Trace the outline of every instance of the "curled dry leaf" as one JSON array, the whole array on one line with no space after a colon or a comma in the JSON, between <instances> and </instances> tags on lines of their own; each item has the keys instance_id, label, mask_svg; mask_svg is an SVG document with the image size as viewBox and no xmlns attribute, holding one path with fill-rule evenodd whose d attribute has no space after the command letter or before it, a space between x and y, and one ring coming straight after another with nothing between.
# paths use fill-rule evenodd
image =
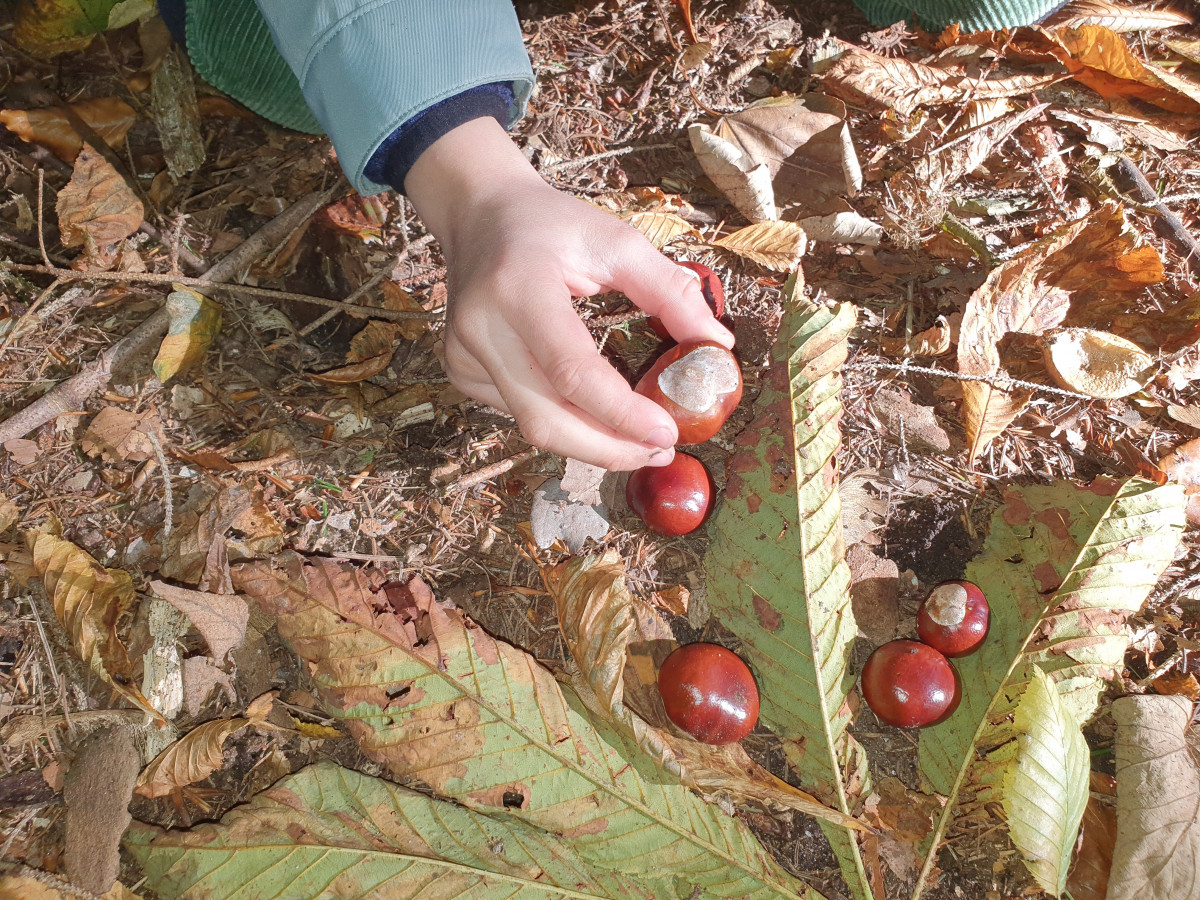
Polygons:
<instances>
[{"instance_id":1,"label":"curled dry leaf","mask_svg":"<svg viewBox=\"0 0 1200 900\"><path fill-rule=\"evenodd\" d=\"M957 342L961 316L956 313L953 322L941 315L933 326L909 337L895 337L883 338L880 342L881 348L886 354L908 358L935 357L948 353L953 343Z\"/></svg>"},{"instance_id":2,"label":"curled dry leaf","mask_svg":"<svg viewBox=\"0 0 1200 900\"><path fill-rule=\"evenodd\" d=\"M1083 815L1079 848L1075 855L1075 862L1068 877L1067 890L1072 900L1106 900L1117 827L1116 813L1112 806L1095 797L1090 797Z\"/></svg>"},{"instance_id":3,"label":"curled dry leaf","mask_svg":"<svg viewBox=\"0 0 1200 900\"><path fill-rule=\"evenodd\" d=\"M90 255L103 255L114 245L133 234L141 225L144 213L143 205L123 178L106 158L88 144L84 144L76 160L72 177L68 184L59 192L56 207L64 246L86 246Z\"/></svg>"},{"instance_id":4,"label":"curled dry leaf","mask_svg":"<svg viewBox=\"0 0 1200 900\"><path fill-rule=\"evenodd\" d=\"M900 58L889 58L843 44L843 56L824 74L823 81L827 91L851 105L881 110L894 110L899 116L909 116L923 105L958 104L967 96L980 100L1001 97L1023 97L1052 83L1060 77L1056 75L1021 75L1005 78L981 79L971 74L953 72Z\"/></svg>"},{"instance_id":5,"label":"curled dry leaf","mask_svg":"<svg viewBox=\"0 0 1200 900\"><path fill-rule=\"evenodd\" d=\"M798 265L806 250L807 237L802 227L793 222L761 222L741 229L717 240L713 245L734 252L773 271L789 272Z\"/></svg>"},{"instance_id":6,"label":"curled dry leaf","mask_svg":"<svg viewBox=\"0 0 1200 900\"><path fill-rule=\"evenodd\" d=\"M1111 333L1085 328L1065 328L1048 335L1043 342L1044 359L1051 374L1060 386L1099 399L1115 399L1127 396L1141 390L1153 375L1153 358L1134 343Z\"/></svg>"},{"instance_id":7,"label":"curled dry leaf","mask_svg":"<svg viewBox=\"0 0 1200 900\"><path fill-rule=\"evenodd\" d=\"M157 416L151 413L141 414L115 406L106 406L91 421L81 440L81 447L86 454L93 457L99 456L111 463L126 461L140 462L149 458L155 452L147 433L157 424Z\"/></svg>"},{"instance_id":8,"label":"curled dry leaf","mask_svg":"<svg viewBox=\"0 0 1200 900\"><path fill-rule=\"evenodd\" d=\"M33 558L33 566L53 604L57 617L66 630L79 657L103 680L128 700L160 721L162 717L135 686L133 669L126 648L117 634L117 622L129 608L134 595L131 576L123 570L105 568L81 548L49 531L27 531L24 536Z\"/></svg>"},{"instance_id":9,"label":"curled dry leaf","mask_svg":"<svg viewBox=\"0 0 1200 900\"><path fill-rule=\"evenodd\" d=\"M1112 714L1118 728L1115 749L1117 765L1117 833L1107 900L1162 900L1197 896L1200 891L1200 769L1186 736L1193 712L1193 703L1182 696L1124 696L1113 703Z\"/></svg>"},{"instance_id":10,"label":"curled dry leaf","mask_svg":"<svg viewBox=\"0 0 1200 900\"><path fill-rule=\"evenodd\" d=\"M629 665L630 645L640 630L635 613L635 602L626 585L624 565L618 552L610 549L600 556L578 557L544 571L545 580L557 606L563 635L581 673L577 690L592 711L604 716L687 785L711 799L719 797L768 809L795 809L824 820L857 830L863 827L851 817L820 803L816 798L781 781L749 759L740 744L714 746L675 736L666 726L667 720L655 683L657 658L646 666ZM638 682L639 694L651 720L641 717L626 705L627 678ZM655 633L669 633L664 623ZM653 611L642 609L642 616L654 616Z\"/></svg>"},{"instance_id":11,"label":"curled dry leaf","mask_svg":"<svg viewBox=\"0 0 1200 900\"><path fill-rule=\"evenodd\" d=\"M689 126L689 138L700 165L719 190L723 192L736 209L752 222L774 221L778 218L770 170L766 163L755 161L736 145L714 133L701 123Z\"/></svg>"},{"instance_id":12,"label":"curled dry leaf","mask_svg":"<svg viewBox=\"0 0 1200 900\"><path fill-rule=\"evenodd\" d=\"M868 246L878 246L883 236L883 226L855 212L840 212L825 216L814 216L801 219L796 222L812 240L836 243L850 243Z\"/></svg>"},{"instance_id":13,"label":"curled dry leaf","mask_svg":"<svg viewBox=\"0 0 1200 900\"><path fill-rule=\"evenodd\" d=\"M1045 32L1053 41L1051 50L1066 67L1074 79L1094 90L1105 99L1136 97L1172 112L1190 114L1200 113L1200 85L1164 67L1147 65L1132 52L1122 37L1108 28L1098 25L1087 25L1076 28L1062 28Z\"/></svg>"},{"instance_id":14,"label":"curled dry leaf","mask_svg":"<svg viewBox=\"0 0 1200 900\"><path fill-rule=\"evenodd\" d=\"M164 383L188 369L202 358L220 331L222 319L222 307L207 297L183 285L175 284L172 293L167 297L166 306L169 317L168 333L163 339L153 364L155 375Z\"/></svg>"},{"instance_id":15,"label":"curled dry leaf","mask_svg":"<svg viewBox=\"0 0 1200 900\"><path fill-rule=\"evenodd\" d=\"M23 140L47 147L60 159L69 163L75 160L83 145L83 140L62 110L57 108L28 110L10 109L0 110L0 122ZM127 133L136 120L136 113L128 103L115 96L81 101L70 104L70 109L112 148L121 148Z\"/></svg>"},{"instance_id":16,"label":"curled dry leaf","mask_svg":"<svg viewBox=\"0 0 1200 900\"><path fill-rule=\"evenodd\" d=\"M1193 18L1181 10L1133 8L1106 0L1074 0L1046 22L1047 26L1077 28L1088 25L1101 26L1118 33L1157 30L1192 24Z\"/></svg>"},{"instance_id":17,"label":"curled dry leaf","mask_svg":"<svg viewBox=\"0 0 1200 900\"><path fill-rule=\"evenodd\" d=\"M21 513L19 507L11 500L2 493L0 493L0 533L2 533L19 521L21 517Z\"/></svg>"},{"instance_id":18,"label":"curled dry leaf","mask_svg":"<svg viewBox=\"0 0 1200 900\"><path fill-rule=\"evenodd\" d=\"M757 102L740 112L722 117L713 125L713 134L740 150L752 163L766 165L772 181L776 204L797 203L807 212L828 212L844 208L843 195L854 196L862 185L861 169L846 121L846 107L841 101L823 94L806 94L802 96L771 97Z\"/></svg>"},{"instance_id":19,"label":"curled dry leaf","mask_svg":"<svg viewBox=\"0 0 1200 900\"><path fill-rule=\"evenodd\" d=\"M223 746L226 739L248 726L263 724L272 707L274 696L272 692L263 695L251 703L245 718L219 719L203 723L163 750L139 775L134 789L135 793L151 798L161 797L208 777L223 766Z\"/></svg>"}]
</instances>

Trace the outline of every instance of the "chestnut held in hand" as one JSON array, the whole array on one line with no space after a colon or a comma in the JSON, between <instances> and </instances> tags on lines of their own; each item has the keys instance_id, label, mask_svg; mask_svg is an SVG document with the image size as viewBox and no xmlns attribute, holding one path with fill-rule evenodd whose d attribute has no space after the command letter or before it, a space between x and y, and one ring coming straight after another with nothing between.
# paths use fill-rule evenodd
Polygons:
<instances>
[{"instance_id":1,"label":"chestnut held in hand","mask_svg":"<svg viewBox=\"0 0 1200 900\"><path fill-rule=\"evenodd\" d=\"M720 319L724 313L725 305L725 298L723 286L717 274L709 267L701 263L689 261L684 261L677 264L695 272L700 278L702 293L715 318ZM666 340L670 340L671 336L659 317L650 317L646 322L658 336Z\"/></svg>"},{"instance_id":2,"label":"chestnut held in hand","mask_svg":"<svg viewBox=\"0 0 1200 900\"><path fill-rule=\"evenodd\" d=\"M669 536L677 536L691 533L703 523L711 509L714 486L709 472L700 460L687 454L677 452L672 462L660 467L645 467L632 472L626 484L626 500L631 509L655 532Z\"/></svg>"},{"instance_id":3,"label":"chestnut held in hand","mask_svg":"<svg viewBox=\"0 0 1200 900\"><path fill-rule=\"evenodd\" d=\"M881 721L896 727L922 727L936 723L948 717L959 704L959 688L956 673L944 655L928 645L910 640L895 640L879 646L871 655L863 669L861 677L862 694L867 704Z\"/></svg>"},{"instance_id":4,"label":"chestnut held in hand","mask_svg":"<svg viewBox=\"0 0 1200 900\"><path fill-rule=\"evenodd\" d=\"M759 694L750 669L736 654L721 646L709 643L694 643L680 646L667 657L659 671L658 684L668 716L677 727L704 743L720 745L740 741L755 727L759 711Z\"/></svg>"},{"instance_id":5,"label":"chestnut held in hand","mask_svg":"<svg viewBox=\"0 0 1200 900\"><path fill-rule=\"evenodd\" d=\"M707 440L715 435L741 399L743 383L739 364L731 352L716 342L701 341L676 345L664 353L638 383L634 390L661 405L677 423L680 444L696 444Z\"/></svg>"},{"instance_id":6,"label":"chestnut held in hand","mask_svg":"<svg viewBox=\"0 0 1200 900\"><path fill-rule=\"evenodd\" d=\"M935 586L918 611L917 628L920 639L946 656L953 658L969 655L979 648L987 635L990 613L987 601L981 589L973 583L962 581L947 581Z\"/></svg>"}]
</instances>

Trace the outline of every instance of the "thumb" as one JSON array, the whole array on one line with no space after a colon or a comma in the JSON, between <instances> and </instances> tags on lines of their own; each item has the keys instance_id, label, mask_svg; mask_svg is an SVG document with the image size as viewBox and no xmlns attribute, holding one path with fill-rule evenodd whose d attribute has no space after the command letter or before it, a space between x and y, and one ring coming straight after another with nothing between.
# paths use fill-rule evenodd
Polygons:
<instances>
[{"instance_id":1,"label":"thumb","mask_svg":"<svg viewBox=\"0 0 1200 900\"><path fill-rule=\"evenodd\" d=\"M610 263L609 287L622 292L644 311L661 319L670 334L678 341L710 340L732 349L734 336L715 319L703 295L698 274L676 264L661 253L639 232L626 226L634 234L614 243L615 256Z\"/></svg>"}]
</instances>

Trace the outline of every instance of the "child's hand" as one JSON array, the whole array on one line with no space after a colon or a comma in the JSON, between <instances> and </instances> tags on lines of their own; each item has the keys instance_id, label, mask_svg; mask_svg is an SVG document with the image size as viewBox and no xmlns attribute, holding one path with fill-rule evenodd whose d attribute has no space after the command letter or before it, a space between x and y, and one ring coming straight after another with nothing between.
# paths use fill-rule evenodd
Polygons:
<instances>
[{"instance_id":1,"label":"child's hand","mask_svg":"<svg viewBox=\"0 0 1200 900\"><path fill-rule=\"evenodd\" d=\"M676 340L713 340L732 348L733 336L713 318L694 275L661 255L640 233L608 214L547 186L494 119L476 119L447 133L422 154L407 176L405 189L427 226L439 239L447 262L449 297L446 336L446 362L450 382L470 396L513 415L525 439L539 447L607 468L622 470L670 462L678 430L663 408L638 394L597 352L595 343L572 307L572 298L612 289L624 293L643 310L659 317Z\"/></svg>"}]
</instances>

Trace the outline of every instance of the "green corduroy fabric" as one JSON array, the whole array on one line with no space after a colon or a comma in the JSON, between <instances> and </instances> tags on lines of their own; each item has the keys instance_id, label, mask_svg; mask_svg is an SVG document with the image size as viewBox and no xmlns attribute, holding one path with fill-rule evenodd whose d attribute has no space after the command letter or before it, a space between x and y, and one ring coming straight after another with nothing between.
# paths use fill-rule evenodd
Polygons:
<instances>
[{"instance_id":1,"label":"green corduroy fabric","mask_svg":"<svg viewBox=\"0 0 1200 900\"><path fill-rule=\"evenodd\" d=\"M307 105L296 76L275 47L268 26L252 0L186 0L188 54L198 73L210 84L229 95L260 115L284 127L313 134L324 132Z\"/></svg>"},{"instance_id":2,"label":"green corduroy fabric","mask_svg":"<svg viewBox=\"0 0 1200 900\"><path fill-rule=\"evenodd\" d=\"M302 132L322 134L322 129L308 108L295 75L276 49L267 25L252 0L187 0L187 34L189 55L198 73L208 82L274 123ZM915 15L922 26L934 30L958 22L969 32L1031 24L1061 6L1064 0L854 0L873 24L883 26Z\"/></svg>"},{"instance_id":3,"label":"green corduroy fabric","mask_svg":"<svg viewBox=\"0 0 1200 900\"><path fill-rule=\"evenodd\" d=\"M879 27L915 16L923 28L937 30L958 22L968 32L1014 27L1032 24L1064 4L1064 0L854 0L871 22Z\"/></svg>"}]
</instances>

